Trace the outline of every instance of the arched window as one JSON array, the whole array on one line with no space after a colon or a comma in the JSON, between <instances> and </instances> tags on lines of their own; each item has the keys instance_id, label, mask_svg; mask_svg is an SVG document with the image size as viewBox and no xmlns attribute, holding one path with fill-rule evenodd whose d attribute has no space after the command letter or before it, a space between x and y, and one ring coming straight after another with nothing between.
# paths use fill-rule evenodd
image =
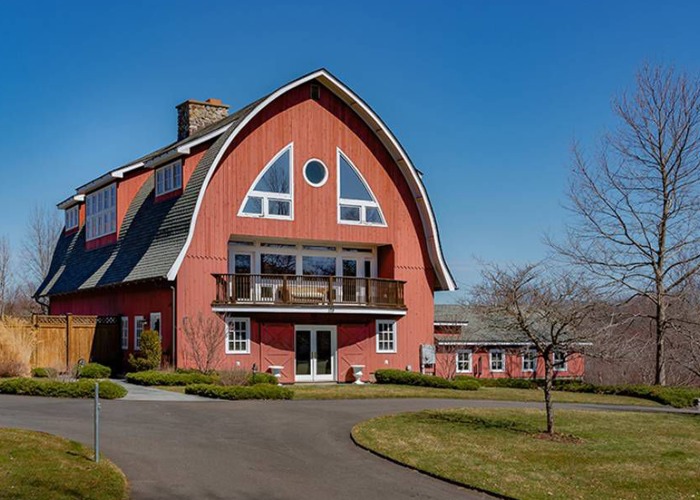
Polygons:
<instances>
[{"instance_id":1,"label":"arched window","mask_svg":"<svg viewBox=\"0 0 700 500\"><path fill-rule=\"evenodd\" d=\"M275 155L263 169L253 183L246 196L239 211L239 216L262 217L285 219L293 219L293 144L292 142Z\"/></svg>"},{"instance_id":2,"label":"arched window","mask_svg":"<svg viewBox=\"0 0 700 500\"><path fill-rule=\"evenodd\" d=\"M386 226L385 219L376 198L365 180L357 169L343 152L338 148L338 222L345 224L356 224Z\"/></svg>"}]
</instances>

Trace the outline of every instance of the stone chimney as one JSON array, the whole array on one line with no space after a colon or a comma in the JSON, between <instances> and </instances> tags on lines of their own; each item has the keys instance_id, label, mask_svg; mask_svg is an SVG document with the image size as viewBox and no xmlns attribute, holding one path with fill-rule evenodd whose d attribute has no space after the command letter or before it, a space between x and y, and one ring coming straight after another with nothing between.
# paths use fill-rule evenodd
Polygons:
<instances>
[{"instance_id":1,"label":"stone chimney","mask_svg":"<svg viewBox=\"0 0 700 500\"><path fill-rule=\"evenodd\" d=\"M177 106L178 114L178 141L186 138L203 128L228 116L228 105L223 104L221 100L210 98L203 102L195 100L188 100Z\"/></svg>"}]
</instances>

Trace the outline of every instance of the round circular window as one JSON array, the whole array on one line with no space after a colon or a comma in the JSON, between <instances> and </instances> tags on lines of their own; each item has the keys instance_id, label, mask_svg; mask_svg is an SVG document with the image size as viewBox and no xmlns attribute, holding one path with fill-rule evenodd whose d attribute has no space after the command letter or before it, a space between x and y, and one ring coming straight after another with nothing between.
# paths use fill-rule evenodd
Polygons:
<instances>
[{"instance_id":1,"label":"round circular window","mask_svg":"<svg viewBox=\"0 0 700 500\"><path fill-rule=\"evenodd\" d=\"M309 160L304 167L304 177L309 184L315 187L320 187L327 181L328 175L328 171L325 165L320 160Z\"/></svg>"}]
</instances>

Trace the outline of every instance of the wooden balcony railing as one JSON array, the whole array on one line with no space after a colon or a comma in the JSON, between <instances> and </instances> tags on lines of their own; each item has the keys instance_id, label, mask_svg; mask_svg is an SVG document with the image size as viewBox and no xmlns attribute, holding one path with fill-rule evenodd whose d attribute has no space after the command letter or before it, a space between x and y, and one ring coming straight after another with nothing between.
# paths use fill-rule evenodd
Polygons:
<instances>
[{"instance_id":1,"label":"wooden balcony railing","mask_svg":"<svg viewBox=\"0 0 700 500\"><path fill-rule=\"evenodd\" d=\"M330 307L353 306L369 306L382 308L405 309L403 290L405 282L385 279L330 276L307 276L256 274L213 274L216 281L216 297L213 306L232 305L247 305L304 306L321 305Z\"/></svg>"}]
</instances>

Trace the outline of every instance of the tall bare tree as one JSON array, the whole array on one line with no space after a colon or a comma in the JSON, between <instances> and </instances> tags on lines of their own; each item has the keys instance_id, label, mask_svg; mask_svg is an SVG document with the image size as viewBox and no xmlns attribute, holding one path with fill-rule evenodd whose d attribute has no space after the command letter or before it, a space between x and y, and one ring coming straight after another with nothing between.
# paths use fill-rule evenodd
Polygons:
<instances>
[{"instance_id":1,"label":"tall bare tree","mask_svg":"<svg viewBox=\"0 0 700 500\"><path fill-rule=\"evenodd\" d=\"M581 349L583 343L589 342L604 327L598 316L605 308L597 301L594 291L584 283L580 276L560 270L549 269L540 264L529 264L520 266L500 267L496 265L486 265L482 271L482 282L472 289L472 302L482 321L494 328L511 333L518 341L525 336L544 365L544 394L547 423L547 433L552 434L554 430L554 416L551 397L555 365L555 352L562 356L558 363L566 362L567 357Z\"/></svg>"},{"instance_id":2,"label":"tall bare tree","mask_svg":"<svg viewBox=\"0 0 700 500\"><path fill-rule=\"evenodd\" d=\"M0 236L0 320L4 317L7 311L8 303L12 294L11 288L12 284L11 258L11 254L9 242L6 236Z\"/></svg>"},{"instance_id":3,"label":"tall bare tree","mask_svg":"<svg viewBox=\"0 0 700 500\"><path fill-rule=\"evenodd\" d=\"M61 221L57 211L41 205L35 205L32 209L26 231L21 252L22 263L25 277L23 289L29 290L33 293L48 273L52 257L61 229ZM48 304L39 301L42 308L46 309Z\"/></svg>"},{"instance_id":4,"label":"tall bare tree","mask_svg":"<svg viewBox=\"0 0 700 500\"><path fill-rule=\"evenodd\" d=\"M646 66L638 72L635 91L614 100L613 110L619 121L617 129L603 137L601 148L590 161L578 147L574 148L572 179L569 192L570 206L576 221L570 226L565 244L553 244L570 262L581 267L616 292L622 300L636 300L640 297L652 304L651 312L645 315L654 324L655 354L655 384L666 384L666 339L676 320L670 313L669 304L684 292L690 281L700 270L700 78L676 72L673 68Z\"/></svg>"},{"instance_id":5,"label":"tall bare tree","mask_svg":"<svg viewBox=\"0 0 700 500\"><path fill-rule=\"evenodd\" d=\"M187 351L198 370L205 372L209 372L217 369L221 361L222 345L225 339L224 334L224 322L220 319L211 315L204 316L200 311L194 318L185 318L183 321L182 333L188 347Z\"/></svg>"}]
</instances>

